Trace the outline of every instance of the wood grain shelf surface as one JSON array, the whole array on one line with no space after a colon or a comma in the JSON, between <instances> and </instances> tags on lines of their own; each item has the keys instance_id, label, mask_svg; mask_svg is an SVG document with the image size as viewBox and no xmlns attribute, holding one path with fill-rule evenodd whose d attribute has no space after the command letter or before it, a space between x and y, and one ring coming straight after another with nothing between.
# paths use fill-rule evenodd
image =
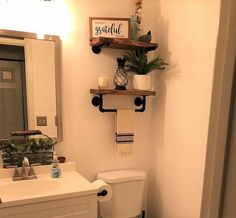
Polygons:
<instances>
[{"instance_id":1,"label":"wood grain shelf surface","mask_svg":"<svg viewBox=\"0 0 236 218\"><path fill-rule=\"evenodd\" d=\"M142 96L155 96L156 94L156 92L154 91L147 91L131 90L120 90L104 89L90 89L90 93L92 94L99 95L125 95Z\"/></svg>"},{"instance_id":2,"label":"wood grain shelf surface","mask_svg":"<svg viewBox=\"0 0 236 218\"><path fill-rule=\"evenodd\" d=\"M158 44L156 43L150 43L138 41L134 41L129 39L121 39L113 38L99 37L97 38L92 38L90 41L90 46L95 47L104 47L118 49L132 50L133 49L145 49L148 51L155 50L158 46Z\"/></svg>"}]
</instances>

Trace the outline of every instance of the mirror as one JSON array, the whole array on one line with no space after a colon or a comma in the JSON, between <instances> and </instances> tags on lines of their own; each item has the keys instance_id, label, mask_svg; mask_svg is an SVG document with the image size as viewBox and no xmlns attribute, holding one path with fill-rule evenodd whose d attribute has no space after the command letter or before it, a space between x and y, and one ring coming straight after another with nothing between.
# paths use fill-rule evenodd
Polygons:
<instances>
[{"instance_id":1,"label":"mirror","mask_svg":"<svg viewBox=\"0 0 236 218\"><path fill-rule=\"evenodd\" d=\"M39 130L57 141L62 141L62 128L61 105L61 83L60 79L61 73L61 42L59 36L49 35L44 35L41 40L37 38L37 34L33 33L23 32L8 30L0 30L0 138L10 134L12 131L27 130Z\"/></svg>"}]
</instances>

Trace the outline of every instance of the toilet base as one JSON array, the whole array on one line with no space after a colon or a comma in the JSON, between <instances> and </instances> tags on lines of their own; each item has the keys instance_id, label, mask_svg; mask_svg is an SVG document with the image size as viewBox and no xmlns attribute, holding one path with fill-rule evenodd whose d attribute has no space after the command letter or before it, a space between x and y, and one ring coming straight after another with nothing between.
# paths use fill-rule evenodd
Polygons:
<instances>
[{"instance_id":1,"label":"toilet base","mask_svg":"<svg viewBox=\"0 0 236 218\"><path fill-rule=\"evenodd\" d=\"M145 211L143 209L142 214L142 216L140 217L145 218Z\"/></svg>"},{"instance_id":2,"label":"toilet base","mask_svg":"<svg viewBox=\"0 0 236 218\"><path fill-rule=\"evenodd\" d=\"M140 215L133 217L122 217L125 218L145 218L145 211L142 211L142 215ZM101 215L100 218L103 218Z\"/></svg>"}]
</instances>

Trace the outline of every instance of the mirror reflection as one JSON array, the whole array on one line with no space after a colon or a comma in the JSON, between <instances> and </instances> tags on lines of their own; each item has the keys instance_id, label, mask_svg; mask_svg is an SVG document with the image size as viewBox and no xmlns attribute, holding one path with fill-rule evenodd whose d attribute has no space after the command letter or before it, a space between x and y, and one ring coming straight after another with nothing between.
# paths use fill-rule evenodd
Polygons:
<instances>
[{"instance_id":1,"label":"mirror reflection","mask_svg":"<svg viewBox=\"0 0 236 218\"><path fill-rule=\"evenodd\" d=\"M61 117L60 94L60 40L58 36L45 35L43 39L37 39L37 34L23 32L4 30L0 30L0 138L10 134L12 131L27 130L33 130L37 129L53 138L57 138L57 141L61 141L62 137Z\"/></svg>"}]
</instances>

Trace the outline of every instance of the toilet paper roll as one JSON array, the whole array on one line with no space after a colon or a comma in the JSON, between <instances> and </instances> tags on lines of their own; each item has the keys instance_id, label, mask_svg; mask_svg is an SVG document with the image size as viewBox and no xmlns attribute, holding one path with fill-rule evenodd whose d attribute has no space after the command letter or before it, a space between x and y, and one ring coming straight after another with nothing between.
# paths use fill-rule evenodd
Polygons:
<instances>
[{"instance_id":1,"label":"toilet paper roll","mask_svg":"<svg viewBox=\"0 0 236 218\"><path fill-rule=\"evenodd\" d=\"M95 180L93 183L93 184L97 189L98 187L98 193L103 193L101 192L105 191L108 193L104 196L98 196L98 201L101 202L105 202L110 200L112 196L112 190L110 186L111 185L109 185L105 182L102 180Z\"/></svg>"}]
</instances>

